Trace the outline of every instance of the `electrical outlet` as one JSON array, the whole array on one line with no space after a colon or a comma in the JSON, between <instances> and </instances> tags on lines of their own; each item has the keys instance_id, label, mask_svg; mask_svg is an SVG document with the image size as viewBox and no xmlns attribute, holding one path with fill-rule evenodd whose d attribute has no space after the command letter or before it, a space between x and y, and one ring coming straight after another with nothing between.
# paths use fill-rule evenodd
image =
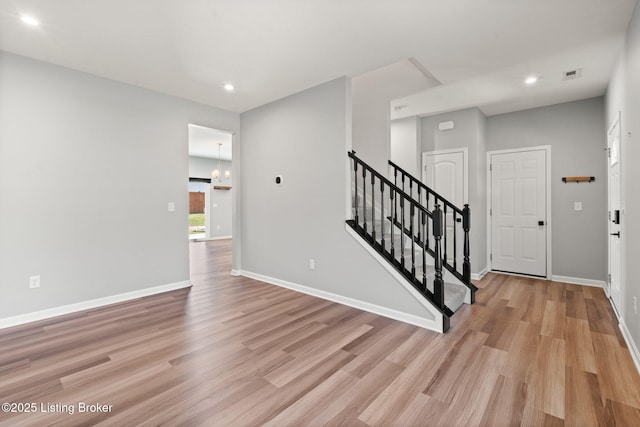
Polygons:
<instances>
[{"instance_id":1,"label":"electrical outlet","mask_svg":"<svg viewBox=\"0 0 640 427\"><path fill-rule=\"evenodd\" d=\"M168 212L175 212L175 203L173 202L168 202Z\"/></svg>"},{"instance_id":2,"label":"electrical outlet","mask_svg":"<svg viewBox=\"0 0 640 427\"><path fill-rule=\"evenodd\" d=\"M309 269L311 270L315 270L315 260L313 259L309 259Z\"/></svg>"},{"instance_id":3,"label":"electrical outlet","mask_svg":"<svg viewBox=\"0 0 640 427\"><path fill-rule=\"evenodd\" d=\"M582 211L582 202L574 202L574 210L577 211Z\"/></svg>"},{"instance_id":4,"label":"electrical outlet","mask_svg":"<svg viewBox=\"0 0 640 427\"><path fill-rule=\"evenodd\" d=\"M38 275L34 276L30 276L29 279L29 288L33 289L35 288L39 288L40 286L40 276Z\"/></svg>"}]
</instances>

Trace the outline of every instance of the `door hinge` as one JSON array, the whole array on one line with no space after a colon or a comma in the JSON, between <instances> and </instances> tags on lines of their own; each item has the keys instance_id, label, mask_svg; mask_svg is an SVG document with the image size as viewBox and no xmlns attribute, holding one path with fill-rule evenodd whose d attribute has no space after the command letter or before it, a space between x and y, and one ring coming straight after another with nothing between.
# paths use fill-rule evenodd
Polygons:
<instances>
[{"instance_id":1,"label":"door hinge","mask_svg":"<svg viewBox=\"0 0 640 427\"><path fill-rule=\"evenodd\" d=\"M611 211L608 211L608 219L610 222L611 218Z\"/></svg>"},{"instance_id":2,"label":"door hinge","mask_svg":"<svg viewBox=\"0 0 640 427\"><path fill-rule=\"evenodd\" d=\"M490 212L489 213L491 217L492 215L492 210L490 207Z\"/></svg>"},{"instance_id":3,"label":"door hinge","mask_svg":"<svg viewBox=\"0 0 640 427\"><path fill-rule=\"evenodd\" d=\"M609 147L607 148L606 149L607 153L607 157L610 158L611 156L611 148Z\"/></svg>"},{"instance_id":4,"label":"door hinge","mask_svg":"<svg viewBox=\"0 0 640 427\"><path fill-rule=\"evenodd\" d=\"M490 261L492 261L492 254L490 254Z\"/></svg>"},{"instance_id":5,"label":"door hinge","mask_svg":"<svg viewBox=\"0 0 640 427\"><path fill-rule=\"evenodd\" d=\"M608 274L608 283L611 284L611 274Z\"/></svg>"},{"instance_id":6,"label":"door hinge","mask_svg":"<svg viewBox=\"0 0 640 427\"><path fill-rule=\"evenodd\" d=\"M489 166L490 171L492 171L492 163L490 163Z\"/></svg>"}]
</instances>

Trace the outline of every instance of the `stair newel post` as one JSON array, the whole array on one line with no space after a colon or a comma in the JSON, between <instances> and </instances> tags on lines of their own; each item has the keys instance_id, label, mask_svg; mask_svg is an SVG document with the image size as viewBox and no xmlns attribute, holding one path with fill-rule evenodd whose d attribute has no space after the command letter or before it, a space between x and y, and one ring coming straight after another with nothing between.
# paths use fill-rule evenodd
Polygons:
<instances>
[{"instance_id":1,"label":"stair newel post","mask_svg":"<svg viewBox=\"0 0 640 427\"><path fill-rule=\"evenodd\" d=\"M355 219L355 223L357 227L359 224L359 219L358 210L359 206L358 199L358 164L357 160L353 157L354 169L354 201Z\"/></svg>"},{"instance_id":2,"label":"stair newel post","mask_svg":"<svg viewBox=\"0 0 640 427\"><path fill-rule=\"evenodd\" d=\"M394 248L395 242L394 235L395 223L392 221L391 227L391 231L390 252L392 260L394 259L395 253ZM390 198L390 202L391 218L394 218L395 212L394 192L394 188L390 188L389 194Z\"/></svg>"},{"instance_id":3,"label":"stair newel post","mask_svg":"<svg viewBox=\"0 0 640 427\"><path fill-rule=\"evenodd\" d=\"M366 169L363 164L362 172L362 176L363 200L363 228L365 235L367 234L366 203Z\"/></svg>"},{"instance_id":4,"label":"stair newel post","mask_svg":"<svg viewBox=\"0 0 640 427\"><path fill-rule=\"evenodd\" d=\"M463 219L464 241L464 247L463 249L464 253L463 268L463 278L468 282L466 283L471 283L471 278L470 257L469 259L470 251L469 235L470 227L470 208L468 204L465 204L463 210Z\"/></svg>"},{"instance_id":5,"label":"stair newel post","mask_svg":"<svg viewBox=\"0 0 640 427\"><path fill-rule=\"evenodd\" d=\"M434 293L434 302L439 308L444 309L444 284L442 270L443 264L441 242L443 231L442 211L439 204L436 204L434 209L432 218L433 224L434 248L434 253L435 275L433 291Z\"/></svg>"},{"instance_id":6,"label":"stair newel post","mask_svg":"<svg viewBox=\"0 0 640 427\"><path fill-rule=\"evenodd\" d=\"M427 249L426 244L427 238L426 240L427 232L427 216L425 210L421 210L422 226L424 233L425 238L421 241L422 247L422 266L423 274L422 279L423 291L426 291L427 287L426 270L426 255Z\"/></svg>"},{"instance_id":7,"label":"stair newel post","mask_svg":"<svg viewBox=\"0 0 640 427\"><path fill-rule=\"evenodd\" d=\"M410 209L410 219L409 232L411 240L411 272L412 278L415 277L415 255L414 232L414 226L415 210L415 206L413 202L411 202Z\"/></svg>"},{"instance_id":8,"label":"stair newel post","mask_svg":"<svg viewBox=\"0 0 640 427\"><path fill-rule=\"evenodd\" d=\"M384 220L384 181L380 179L381 205L380 214L381 224L380 228L381 242L381 247L384 253L385 247L385 241L384 237L385 233Z\"/></svg>"},{"instance_id":9,"label":"stair newel post","mask_svg":"<svg viewBox=\"0 0 640 427\"><path fill-rule=\"evenodd\" d=\"M372 234L372 241L374 244L376 239L375 218L375 176L373 172L371 174L371 196L372 200L371 207L372 216L371 214Z\"/></svg>"},{"instance_id":10,"label":"stair newel post","mask_svg":"<svg viewBox=\"0 0 640 427\"><path fill-rule=\"evenodd\" d=\"M401 232L400 230L401 238L400 240L401 246L400 250L401 254L401 265L404 271L405 261L404 253L405 243L405 201L404 194L400 194L401 222Z\"/></svg>"}]
</instances>

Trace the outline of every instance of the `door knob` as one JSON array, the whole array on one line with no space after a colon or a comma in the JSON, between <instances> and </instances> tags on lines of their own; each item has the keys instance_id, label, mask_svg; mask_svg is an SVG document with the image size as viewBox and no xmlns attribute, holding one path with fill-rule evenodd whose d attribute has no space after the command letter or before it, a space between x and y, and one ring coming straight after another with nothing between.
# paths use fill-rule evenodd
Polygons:
<instances>
[{"instance_id":1,"label":"door knob","mask_svg":"<svg viewBox=\"0 0 640 427\"><path fill-rule=\"evenodd\" d=\"M619 238L620 238L620 232L615 232L617 233L612 233L609 235L616 236Z\"/></svg>"},{"instance_id":2,"label":"door knob","mask_svg":"<svg viewBox=\"0 0 640 427\"><path fill-rule=\"evenodd\" d=\"M544 221L538 221L538 226L543 226L545 225Z\"/></svg>"}]
</instances>

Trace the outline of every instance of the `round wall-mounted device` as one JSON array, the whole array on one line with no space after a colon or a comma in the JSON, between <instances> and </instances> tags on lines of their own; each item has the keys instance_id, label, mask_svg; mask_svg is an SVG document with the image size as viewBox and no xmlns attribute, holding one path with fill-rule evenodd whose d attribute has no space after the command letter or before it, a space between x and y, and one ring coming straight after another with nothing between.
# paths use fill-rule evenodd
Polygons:
<instances>
[{"instance_id":1,"label":"round wall-mounted device","mask_svg":"<svg viewBox=\"0 0 640 427\"><path fill-rule=\"evenodd\" d=\"M278 175L275 177L275 181L276 185L281 185L283 181L283 179L282 175Z\"/></svg>"}]
</instances>

